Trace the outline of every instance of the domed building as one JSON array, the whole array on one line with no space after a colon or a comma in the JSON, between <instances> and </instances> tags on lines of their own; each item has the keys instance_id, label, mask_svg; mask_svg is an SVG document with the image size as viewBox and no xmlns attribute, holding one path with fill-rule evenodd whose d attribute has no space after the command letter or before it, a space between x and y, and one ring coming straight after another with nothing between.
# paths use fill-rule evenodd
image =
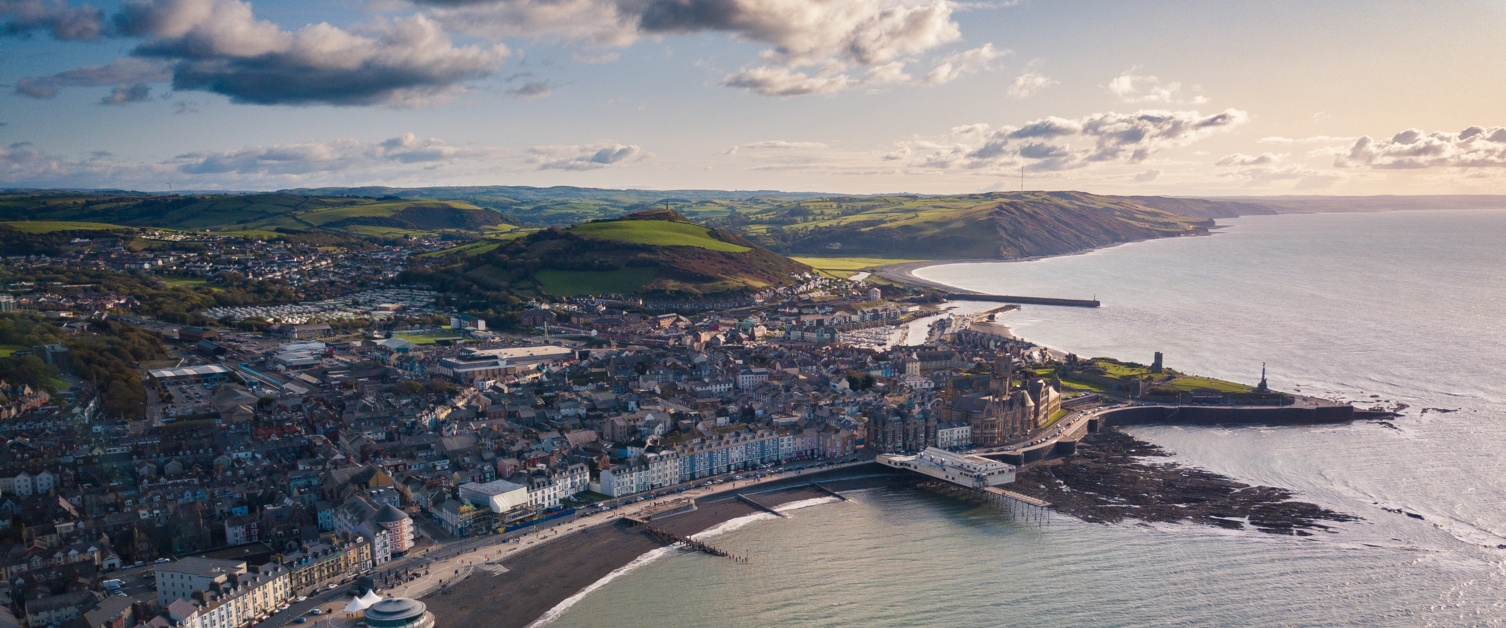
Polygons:
<instances>
[{"instance_id":1,"label":"domed building","mask_svg":"<svg viewBox=\"0 0 1506 628\"><path fill-rule=\"evenodd\" d=\"M408 598L390 598L375 603L364 610L364 620L371 628L434 628L435 622L433 614L427 611L424 603Z\"/></svg>"}]
</instances>

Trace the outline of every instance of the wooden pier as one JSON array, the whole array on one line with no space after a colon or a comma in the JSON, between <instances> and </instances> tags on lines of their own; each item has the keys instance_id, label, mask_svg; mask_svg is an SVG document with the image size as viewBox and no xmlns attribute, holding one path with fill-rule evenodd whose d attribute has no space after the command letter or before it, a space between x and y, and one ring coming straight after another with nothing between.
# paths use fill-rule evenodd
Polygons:
<instances>
[{"instance_id":1,"label":"wooden pier","mask_svg":"<svg viewBox=\"0 0 1506 628\"><path fill-rule=\"evenodd\" d=\"M919 487L948 496L966 500L989 504L1007 512L1015 519L1044 525L1049 523L1050 503L1033 497L995 487L974 488L941 481L924 481L916 483Z\"/></svg>"},{"instance_id":2,"label":"wooden pier","mask_svg":"<svg viewBox=\"0 0 1506 628\"><path fill-rule=\"evenodd\" d=\"M747 558L730 553L700 541L665 530L645 525L644 530L645 534L666 545L679 545L687 549L719 557L724 557L740 563L748 563Z\"/></svg>"}]
</instances>

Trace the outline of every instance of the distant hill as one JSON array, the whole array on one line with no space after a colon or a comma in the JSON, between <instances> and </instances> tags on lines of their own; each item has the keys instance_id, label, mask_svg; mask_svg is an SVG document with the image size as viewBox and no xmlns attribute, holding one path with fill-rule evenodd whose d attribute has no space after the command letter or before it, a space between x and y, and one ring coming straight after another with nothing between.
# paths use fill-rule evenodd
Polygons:
<instances>
[{"instance_id":1,"label":"distant hill","mask_svg":"<svg viewBox=\"0 0 1506 628\"><path fill-rule=\"evenodd\" d=\"M1135 200L1076 192L1030 192L1022 193L994 193L938 197L898 196L834 197L798 202L767 210L741 214L739 227L753 240L788 255L875 257L918 259L960 259L977 258L1010 259L1070 253L1130 241L1203 233L1213 224L1209 219L1174 214ZM1199 210L1214 211L1211 206L1199 206Z\"/></svg>"},{"instance_id":2,"label":"distant hill","mask_svg":"<svg viewBox=\"0 0 1506 628\"><path fill-rule=\"evenodd\" d=\"M678 211L694 219L705 219L728 215L732 207L770 207L785 201L819 197L825 194L767 191L667 190L623 190L561 186L544 188L524 186L464 186L460 187L395 188L386 187L308 188L284 190L286 194L321 197L357 196L361 197L420 198L458 200L503 213L522 226L564 226L592 220L615 218L636 212L663 207L667 201Z\"/></svg>"},{"instance_id":3,"label":"distant hill","mask_svg":"<svg viewBox=\"0 0 1506 628\"><path fill-rule=\"evenodd\" d=\"M501 215L463 202L443 200L315 197L280 193L205 195L161 195L77 193L51 193L47 194L0 194L0 221L39 220L101 223L130 226L181 229L207 229L232 232L293 232L319 230L364 235L386 236L446 231L503 232L514 229Z\"/></svg>"},{"instance_id":4,"label":"distant hill","mask_svg":"<svg viewBox=\"0 0 1506 628\"><path fill-rule=\"evenodd\" d=\"M698 296L745 292L792 283L792 275L811 271L809 267L772 252L736 234L695 224L673 211L657 210L629 215L621 219L583 223L566 229L550 228L508 241L499 241L485 251L458 251L455 255L432 258L426 267L411 269L409 279L426 282L452 293L479 295L494 294L572 296L587 294L632 294Z\"/></svg>"},{"instance_id":5,"label":"distant hill","mask_svg":"<svg viewBox=\"0 0 1506 628\"><path fill-rule=\"evenodd\" d=\"M1238 197L1223 199L1209 199L1209 203L1231 201L1267 207L1277 213L1312 213L1367 212L1408 210L1506 209L1506 195L1420 195L1416 196L1378 195L1374 196L1280 196Z\"/></svg>"}]
</instances>

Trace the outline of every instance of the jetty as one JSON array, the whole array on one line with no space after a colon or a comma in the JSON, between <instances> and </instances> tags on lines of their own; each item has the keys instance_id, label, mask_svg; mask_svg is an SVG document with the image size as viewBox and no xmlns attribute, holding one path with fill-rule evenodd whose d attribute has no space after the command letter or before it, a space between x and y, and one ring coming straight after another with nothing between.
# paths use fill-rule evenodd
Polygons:
<instances>
[{"instance_id":1,"label":"jetty","mask_svg":"<svg viewBox=\"0 0 1506 628\"><path fill-rule=\"evenodd\" d=\"M1102 304L1096 299L1074 299L1009 295L998 295L970 292L943 292L942 296L948 300L956 300L979 301L1039 305L1091 308L1098 308Z\"/></svg>"},{"instance_id":2,"label":"jetty","mask_svg":"<svg viewBox=\"0 0 1506 628\"><path fill-rule=\"evenodd\" d=\"M650 526L644 525L644 533L658 541L667 545L673 545L677 544L688 549L713 556L729 558L735 562L744 563L748 562L745 557L738 556L703 542L672 532Z\"/></svg>"},{"instance_id":3,"label":"jetty","mask_svg":"<svg viewBox=\"0 0 1506 628\"><path fill-rule=\"evenodd\" d=\"M843 495L824 486L816 482L810 482L809 485L817 490L837 499L841 501L848 501L848 498Z\"/></svg>"},{"instance_id":4,"label":"jetty","mask_svg":"<svg viewBox=\"0 0 1506 628\"><path fill-rule=\"evenodd\" d=\"M757 509L767 513L772 514L781 518L787 518L787 515L778 511L773 508L764 505L742 494L736 494L737 499Z\"/></svg>"}]
</instances>

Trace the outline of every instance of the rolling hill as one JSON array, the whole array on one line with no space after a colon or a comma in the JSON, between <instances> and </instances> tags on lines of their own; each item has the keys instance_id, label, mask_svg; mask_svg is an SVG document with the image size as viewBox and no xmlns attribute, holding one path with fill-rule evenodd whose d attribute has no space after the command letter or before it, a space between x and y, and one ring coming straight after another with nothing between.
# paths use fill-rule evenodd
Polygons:
<instances>
[{"instance_id":1,"label":"rolling hill","mask_svg":"<svg viewBox=\"0 0 1506 628\"><path fill-rule=\"evenodd\" d=\"M514 229L500 214L466 203L450 200L315 197L276 193L211 195L150 195L138 194L53 193L47 194L0 194L0 221L59 221L179 229L201 229L245 233L268 232L329 231L363 235L385 236L453 231L502 233Z\"/></svg>"},{"instance_id":2,"label":"rolling hill","mask_svg":"<svg viewBox=\"0 0 1506 628\"><path fill-rule=\"evenodd\" d=\"M1069 253L1130 241L1204 233L1212 222L1205 218L1177 215L1131 199L1074 192L1025 192L932 197L898 196L836 197L803 201L764 211L740 213L738 227L753 240L787 255L921 259L1012 259Z\"/></svg>"},{"instance_id":3,"label":"rolling hill","mask_svg":"<svg viewBox=\"0 0 1506 628\"><path fill-rule=\"evenodd\" d=\"M811 271L809 267L767 250L734 233L698 225L672 211L655 210L628 215L620 219L584 223L565 229L551 228L508 241L495 241L496 246L479 251L469 250L432 259L426 268L414 269L414 279L426 281L448 291L475 294L500 293L523 295L575 296L585 294L637 294L687 297L747 292L792 283L792 275Z\"/></svg>"}]
</instances>

